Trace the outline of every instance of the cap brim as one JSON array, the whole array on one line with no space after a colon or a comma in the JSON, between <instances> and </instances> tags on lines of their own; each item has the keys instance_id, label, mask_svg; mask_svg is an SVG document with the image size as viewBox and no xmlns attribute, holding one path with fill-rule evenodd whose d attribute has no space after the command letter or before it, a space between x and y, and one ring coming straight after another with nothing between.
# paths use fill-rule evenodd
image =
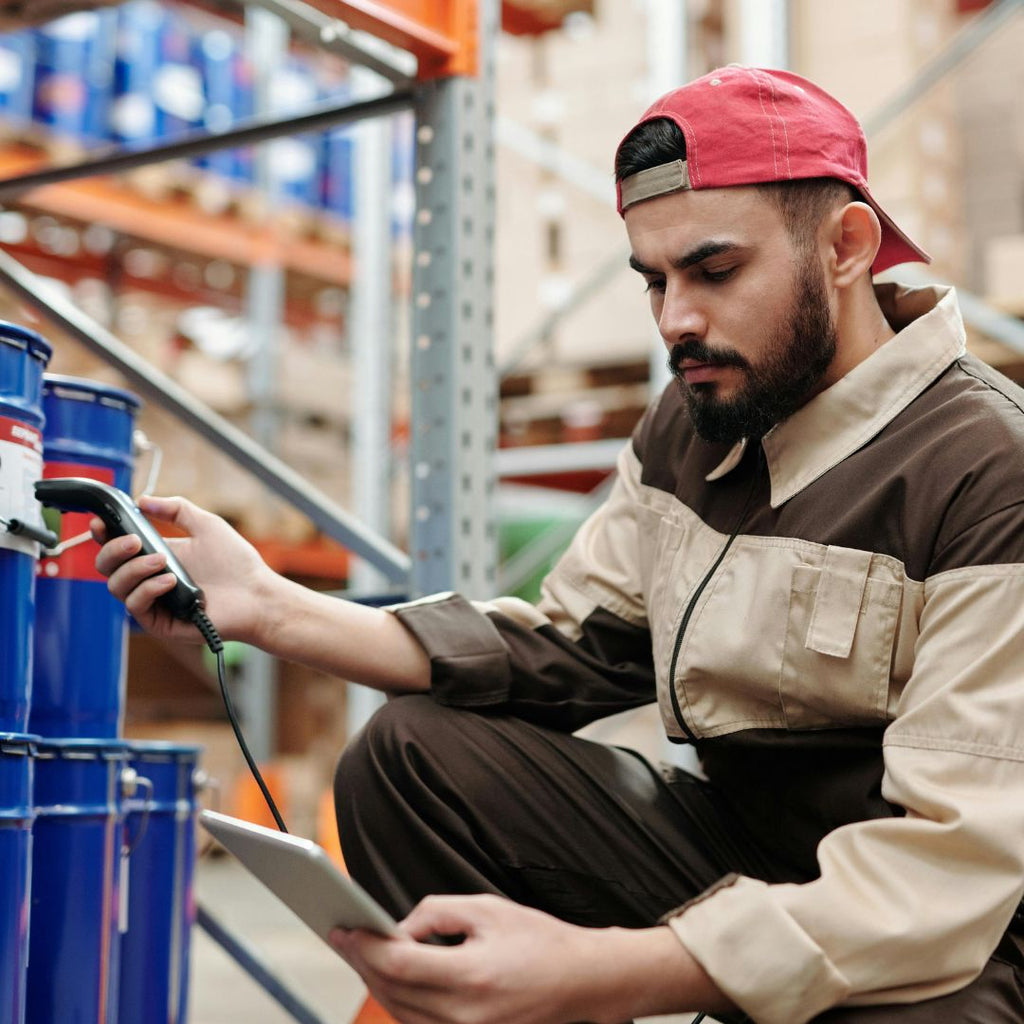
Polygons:
<instances>
[{"instance_id":1,"label":"cap brim","mask_svg":"<svg viewBox=\"0 0 1024 1024\"><path fill-rule=\"evenodd\" d=\"M931 257L927 252L917 245L902 231L874 198L865 186L861 186L857 189L879 218L882 229L881 243L872 266L872 273L876 274L898 264L909 262L918 262L931 263Z\"/></svg>"}]
</instances>

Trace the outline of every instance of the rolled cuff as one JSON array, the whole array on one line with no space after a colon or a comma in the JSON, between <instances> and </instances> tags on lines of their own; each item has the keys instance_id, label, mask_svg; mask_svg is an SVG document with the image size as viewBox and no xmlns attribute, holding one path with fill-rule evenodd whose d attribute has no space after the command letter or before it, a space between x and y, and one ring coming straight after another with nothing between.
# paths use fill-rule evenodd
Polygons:
<instances>
[{"instance_id":1,"label":"rolled cuff","mask_svg":"<svg viewBox=\"0 0 1024 1024\"><path fill-rule=\"evenodd\" d=\"M760 1024L803 1024L848 996L851 986L822 950L772 898L767 883L735 875L663 919L727 997Z\"/></svg>"},{"instance_id":2,"label":"rolled cuff","mask_svg":"<svg viewBox=\"0 0 1024 1024\"><path fill-rule=\"evenodd\" d=\"M489 618L459 594L445 593L389 608L418 641L427 653L431 667L431 692L439 703L452 706L476 707L502 703L508 699L511 681L511 671L508 650L498 630Z\"/></svg>"}]
</instances>

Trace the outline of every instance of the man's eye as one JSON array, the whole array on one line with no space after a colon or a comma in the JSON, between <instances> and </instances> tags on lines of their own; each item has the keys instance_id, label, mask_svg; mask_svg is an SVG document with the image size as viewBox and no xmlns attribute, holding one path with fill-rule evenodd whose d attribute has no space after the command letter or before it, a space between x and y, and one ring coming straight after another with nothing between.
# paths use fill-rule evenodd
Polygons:
<instances>
[{"instance_id":1,"label":"man's eye","mask_svg":"<svg viewBox=\"0 0 1024 1024\"><path fill-rule=\"evenodd\" d=\"M713 282L722 282L730 278L735 271L736 267L732 267L722 270L706 270L702 271L704 279Z\"/></svg>"},{"instance_id":2,"label":"man's eye","mask_svg":"<svg viewBox=\"0 0 1024 1024\"><path fill-rule=\"evenodd\" d=\"M658 292L664 291L665 285L665 279L648 279L646 282L645 292L649 292L653 291Z\"/></svg>"}]
</instances>

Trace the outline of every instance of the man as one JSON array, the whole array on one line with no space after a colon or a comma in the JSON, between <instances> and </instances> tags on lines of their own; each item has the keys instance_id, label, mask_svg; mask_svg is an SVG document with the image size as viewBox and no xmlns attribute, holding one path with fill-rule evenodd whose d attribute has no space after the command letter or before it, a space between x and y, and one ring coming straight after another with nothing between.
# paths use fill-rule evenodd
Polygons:
<instances>
[{"instance_id":1,"label":"man","mask_svg":"<svg viewBox=\"0 0 1024 1024\"><path fill-rule=\"evenodd\" d=\"M1024 693L1019 685L1024 644L1024 394L964 351L964 331L952 290L872 286L871 273L923 256L869 194L863 134L850 113L816 86L792 74L729 66L662 97L626 137L615 158L621 213L676 379L647 413L620 459L615 489L549 577L538 608L505 598L483 607L446 594L384 612L320 598L272 575L224 523L179 499L150 500L143 509L188 529L180 554L205 588L220 632L406 697L391 701L346 749L336 779L340 831L351 872L399 915L409 938L464 936L455 947L338 933L336 946L400 1021L616 1022L634 1016L698 1009L765 1024L1024 1021L1024 928L1015 916L1024 888ZM696 745L708 782L571 735L587 721L657 699L670 738ZM132 539L104 546L97 563L137 618L156 632L185 636L187 628L160 618L151 603L169 584L158 559L135 559Z\"/></svg>"}]
</instances>

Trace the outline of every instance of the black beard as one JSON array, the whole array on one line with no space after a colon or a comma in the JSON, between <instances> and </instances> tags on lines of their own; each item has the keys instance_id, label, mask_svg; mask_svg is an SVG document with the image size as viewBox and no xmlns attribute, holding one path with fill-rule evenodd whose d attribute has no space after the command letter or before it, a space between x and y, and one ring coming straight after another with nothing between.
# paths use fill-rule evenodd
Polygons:
<instances>
[{"instance_id":1,"label":"black beard","mask_svg":"<svg viewBox=\"0 0 1024 1024\"><path fill-rule=\"evenodd\" d=\"M830 312L821 269L809 257L800 269L789 321L774 333L762 364L753 366L736 351L712 350L699 341L692 340L673 346L668 366L686 400L696 432L706 441L734 443L743 438L760 439L774 426L789 417L806 402L832 362L836 352L837 332ZM735 397L727 401L716 399L714 383L689 385L682 375L681 364L684 359L693 359L718 365L736 365L746 376L746 383Z\"/></svg>"}]
</instances>

